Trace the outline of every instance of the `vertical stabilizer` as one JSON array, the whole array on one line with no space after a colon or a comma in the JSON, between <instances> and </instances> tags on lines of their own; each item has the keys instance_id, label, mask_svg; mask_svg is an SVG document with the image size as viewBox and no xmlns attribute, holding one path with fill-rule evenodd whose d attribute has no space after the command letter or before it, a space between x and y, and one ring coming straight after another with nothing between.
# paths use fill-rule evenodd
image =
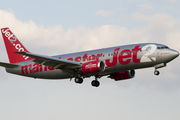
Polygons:
<instances>
[{"instance_id":1,"label":"vertical stabilizer","mask_svg":"<svg viewBox=\"0 0 180 120\"><path fill-rule=\"evenodd\" d=\"M16 63L25 61L33 59L34 58L27 57L29 56L25 56L15 53L18 52L29 52L20 42L12 32L11 32L9 28L2 28L1 30L4 41L6 48L9 59L9 62L12 63Z\"/></svg>"}]
</instances>

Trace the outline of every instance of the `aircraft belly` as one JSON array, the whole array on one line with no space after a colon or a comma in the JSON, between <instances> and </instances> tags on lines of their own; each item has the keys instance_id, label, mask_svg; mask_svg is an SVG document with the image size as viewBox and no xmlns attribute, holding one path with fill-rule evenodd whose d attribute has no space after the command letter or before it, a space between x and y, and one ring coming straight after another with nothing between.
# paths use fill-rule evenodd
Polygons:
<instances>
[{"instance_id":1,"label":"aircraft belly","mask_svg":"<svg viewBox=\"0 0 180 120\"><path fill-rule=\"evenodd\" d=\"M124 65L118 64L117 65L112 67L108 67L103 73L111 73L120 71L129 70L138 69L143 68L152 67L156 64L158 64L158 62L156 61L154 62L149 62L135 63L129 63L128 65Z\"/></svg>"},{"instance_id":2,"label":"aircraft belly","mask_svg":"<svg viewBox=\"0 0 180 120\"><path fill-rule=\"evenodd\" d=\"M57 69L50 71L46 71L35 74L34 76L38 78L51 79L61 79L68 78L71 76L68 74L63 72L59 69Z\"/></svg>"},{"instance_id":3,"label":"aircraft belly","mask_svg":"<svg viewBox=\"0 0 180 120\"><path fill-rule=\"evenodd\" d=\"M46 71L38 72L34 73L22 74L22 71L20 69L16 68L14 69L6 68L6 70L7 72L23 76L36 78L51 79L60 79L69 78L70 76L70 74L63 72L59 69L57 69L50 71Z\"/></svg>"}]
</instances>

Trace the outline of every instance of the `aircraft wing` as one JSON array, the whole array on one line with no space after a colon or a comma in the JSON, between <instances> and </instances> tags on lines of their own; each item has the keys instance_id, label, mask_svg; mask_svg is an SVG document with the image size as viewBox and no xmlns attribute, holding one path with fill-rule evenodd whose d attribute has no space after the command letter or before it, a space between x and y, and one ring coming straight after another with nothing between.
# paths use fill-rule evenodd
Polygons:
<instances>
[{"instance_id":1,"label":"aircraft wing","mask_svg":"<svg viewBox=\"0 0 180 120\"><path fill-rule=\"evenodd\" d=\"M7 68L14 68L19 66L20 65L12 64L8 63L0 62L0 66Z\"/></svg>"},{"instance_id":2,"label":"aircraft wing","mask_svg":"<svg viewBox=\"0 0 180 120\"><path fill-rule=\"evenodd\" d=\"M58 59L54 57L52 57L41 55L31 53L23 52L15 52L22 55L28 56L32 58L36 58L32 61L38 63L42 65L45 65L56 69L57 68L61 69L66 68L71 69L81 67L81 64L79 62L75 62L66 60Z\"/></svg>"}]
</instances>

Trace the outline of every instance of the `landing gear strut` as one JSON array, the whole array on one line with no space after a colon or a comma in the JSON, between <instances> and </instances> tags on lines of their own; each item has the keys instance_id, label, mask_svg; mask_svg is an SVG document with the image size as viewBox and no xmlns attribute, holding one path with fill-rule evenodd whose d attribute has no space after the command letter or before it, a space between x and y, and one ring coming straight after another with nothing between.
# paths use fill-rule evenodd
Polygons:
<instances>
[{"instance_id":1,"label":"landing gear strut","mask_svg":"<svg viewBox=\"0 0 180 120\"><path fill-rule=\"evenodd\" d=\"M154 73L155 75L159 75L160 73L157 69L161 68L166 66L166 63L160 63L162 64L158 64L154 66L155 70Z\"/></svg>"},{"instance_id":2,"label":"landing gear strut","mask_svg":"<svg viewBox=\"0 0 180 120\"><path fill-rule=\"evenodd\" d=\"M95 80L92 81L91 84L93 87L98 87L100 84L101 83L97 80L98 76L95 76Z\"/></svg>"},{"instance_id":3,"label":"landing gear strut","mask_svg":"<svg viewBox=\"0 0 180 120\"><path fill-rule=\"evenodd\" d=\"M74 80L75 82L80 84L83 83L83 79L80 77L76 77Z\"/></svg>"}]
</instances>

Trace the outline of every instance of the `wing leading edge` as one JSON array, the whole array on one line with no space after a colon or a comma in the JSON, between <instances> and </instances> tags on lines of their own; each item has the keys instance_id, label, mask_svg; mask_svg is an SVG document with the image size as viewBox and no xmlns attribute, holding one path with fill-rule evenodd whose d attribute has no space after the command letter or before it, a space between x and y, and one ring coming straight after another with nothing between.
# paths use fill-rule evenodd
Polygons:
<instances>
[{"instance_id":1,"label":"wing leading edge","mask_svg":"<svg viewBox=\"0 0 180 120\"><path fill-rule=\"evenodd\" d=\"M48 66L57 69L55 68L62 69L72 69L81 67L81 63L77 62L70 61L66 60L59 59L52 57L41 55L31 53L23 52L16 52L16 53L27 56L28 56L32 58L36 58L32 61L38 63L39 63L39 64Z\"/></svg>"}]
</instances>

